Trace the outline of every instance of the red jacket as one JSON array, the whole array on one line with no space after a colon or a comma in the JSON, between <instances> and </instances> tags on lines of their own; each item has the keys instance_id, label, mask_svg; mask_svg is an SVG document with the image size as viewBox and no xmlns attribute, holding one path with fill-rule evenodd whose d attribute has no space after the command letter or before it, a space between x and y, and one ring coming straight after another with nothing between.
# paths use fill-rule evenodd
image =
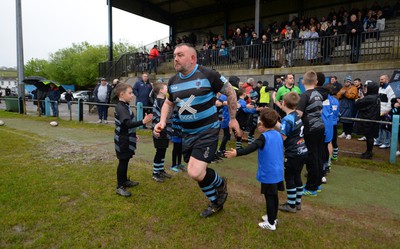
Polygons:
<instances>
[{"instance_id":1,"label":"red jacket","mask_svg":"<svg viewBox=\"0 0 400 249\"><path fill-rule=\"evenodd\" d=\"M158 52L157 48L152 48L150 51L149 55L149 59L156 59L159 55L159 50Z\"/></svg>"},{"instance_id":2,"label":"red jacket","mask_svg":"<svg viewBox=\"0 0 400 249\"><path fill-rule=\"evenodd\" d=\"M242 88L244 88L246 92L246 95L250 97L250 93L253 88L253 86L246 82L242 85ZM247 102L248 105L251 101L249 97L246 102Z\"/></svg>"}]
</instances>

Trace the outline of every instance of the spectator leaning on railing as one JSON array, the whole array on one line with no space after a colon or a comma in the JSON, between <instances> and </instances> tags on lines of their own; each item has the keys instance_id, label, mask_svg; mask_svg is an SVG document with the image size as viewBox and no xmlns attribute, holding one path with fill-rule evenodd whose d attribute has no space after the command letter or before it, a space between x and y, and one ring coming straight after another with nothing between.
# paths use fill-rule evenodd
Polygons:
<instances>
[{"instance_id":1,"label":"spectator leaning on railing","mask_svg":"<svg viewBox=\"0 0 400 249\"><path fill-rule=\"evenodd\" d=\"M324 22L321 26L321 29L319 33L319 37L324 37L321 41L321 55L323 56L324 64L329 65L330 63L330 57L333 51L333 41L331 37L333 35L333 31L331 27L329 27L328 22Z\"/></svg>"},{"instance_id":2,"label":"spectator leaning on railing","mask_svg":"<svg viewBox=\"0 0 400 249\"><path fill-rule=\"evenodd\" d=\"M305 60L311 61L310 62L312 65L314 62L318 57L318 41L316 38L320 37L316 31L316 27L314 26L312 26L309 32L307 32L304 38L306 39L305 44L305 54L304 52Z\"/></svg>"},{"instance_id":3,"label":"spectator leaning on railing","mask_svg":"<svg viewBox=\"0 0 400 249\"><path fill-rule=\"evenodd\" d=\"M346 76L345 83L345 84L342 88L337 94L337 96L340 102L340 115L343 119L343 117L350 118L354 118L355 116L354 106L355 98L356 100L358 95L357 92L357 88L353 85L352 84L352 80L351 76ZM338 137L341 138L345 138L350 140L351 139L351 135L353 131L353 120L340 119L343 124L343 133Z\"/></svg>"},{"instance_id":4,"label":"spectator leaning on railing","mask_svg":"<svg viewBox=\"0 0 400 249\"><path fill-rule=\"evenodd\" d=\"M283 41L283 37L280 32L278 28L276 28L274 33L271 35L272 45L273 56L278 66L283 68L286 67L285 62L284 53L284 49L282 41Z\"/></svg>"},{"instance_id":5,"label":"spectator leaning on railing","mask_svg":"<svg viewBox=\"0 0 400 249\"><path fill-rule=\"evenodd\" d=\"M53 114L53 117L58 117L58 102L60 98L60 93L59 88L52 83L49 84L50 88L48 92L48 96L50 100L50 103Z\"/></svg>"},{"instance_id":6,"label":"spectator leaning on railing","mask_svg":"<svg viewBox=\"0 0 400 249\"><path fill-rule=\"evenodd\" d=\"M112 89L110 85L108 83L105 78L101 78L101 83L96 86L93 92L93 95L94 99L98 104L97 106L99 119L97 123L107 123L108 111L108 106L110 99L110 94Z\"/></svg>"},{"instance_id":7,"label":"spectator leaning on railing","mask_svg":"<svg viewBox=\"0 0 400 249\"><path fill-rule=\"evenodd\" d=\"M386 20L383 14L382 10L378 10L377 13L377 27L379 31L381 31L385 30L385 26Z\"/></svg>"},{"instance_id":8,"label":"spectator leaning on railing","mask_svg":"<svg viewBox=\"0 0 400 249\"><path fill-rule=\"evenodd\" d=\"M347 24L346 31L348 42L348 43L351 47L350 57L351 63L358 63L361 43L361 41L362 23L356 19L356 15L352 14L350 18L350 22Z\"/></svg>"}]
</instances>

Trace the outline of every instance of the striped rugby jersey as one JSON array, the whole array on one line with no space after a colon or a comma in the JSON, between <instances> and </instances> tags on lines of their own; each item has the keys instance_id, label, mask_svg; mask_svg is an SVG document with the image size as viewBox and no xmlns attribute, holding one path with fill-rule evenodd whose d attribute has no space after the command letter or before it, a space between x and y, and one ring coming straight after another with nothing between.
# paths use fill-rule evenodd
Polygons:
<instances>
[{"instance_id":1,"label":"striped rugby jersey","mask_svg":"<svg viewBox=\"0 0 400 249\"><path fill-rule=\"evenodd\" d=\"M178 107L178 112L179 118L182 123L182 133L195 134L211 128L219 128L220 124L219 122L217 109L215 105L216 97L216 93L220 91L227 80L217 72L199 65L196 65L195 69L189 75L184 76L180 73L177 74L170 79L168 83L168 99Z\"/></svg>"}]
</instances>

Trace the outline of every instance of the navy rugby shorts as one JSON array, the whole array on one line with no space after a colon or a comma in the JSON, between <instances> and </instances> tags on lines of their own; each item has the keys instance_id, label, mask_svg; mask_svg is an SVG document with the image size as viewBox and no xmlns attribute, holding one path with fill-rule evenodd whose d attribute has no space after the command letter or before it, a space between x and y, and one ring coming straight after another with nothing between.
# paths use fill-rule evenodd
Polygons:
<instances>
[{"instance_id":1,"label":"navy rugby shorts","mask_svg":"<svg viewBox=\"0 0 400 249\"><path fill-rule=\"evenodd\" d=\"M211 128L197 134L184 134L182 144L182 152L185 163L186 162L187 164L191 156L198 160L203 161L209 163L214 160L214 157L217 149L218 143L219 129L215 128Z\"/></svg>"}]
</instances>

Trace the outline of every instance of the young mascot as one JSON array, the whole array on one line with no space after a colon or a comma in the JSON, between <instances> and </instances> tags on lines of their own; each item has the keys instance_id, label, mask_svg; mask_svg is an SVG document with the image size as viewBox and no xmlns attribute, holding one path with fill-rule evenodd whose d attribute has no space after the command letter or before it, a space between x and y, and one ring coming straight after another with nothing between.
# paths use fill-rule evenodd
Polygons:
<instances>
[{"instance_id":1,"label":"young mascot","mask_svg":"<svg viewBox=\"0 0 400 249\"><path fill-rule=\"evenodd\" d=\"M171 175L165 172L165 167L164 167L166 151L169 145L169 138L172 132L170 123L168 123L167 128L162 131L159 136L153 136L154 147L156 148L156 153L154 157L153 164L153 174L152 179L159 183L164 182L164 179L171 178ZM156 98L153 105L153 114L152 127L154 128L157 123L159 122L161 113L161 109L165 101L167 90L167 84L159 81L154 84L153 89Z\"/></svg>"},{"instance_id":2,"label":"young mascot","mask_svg":"<svg viewBox=\"0 0 400 249\"><path fill-rule=\"evenodd\" d=\"M279 210L294 213L297 211L301 210L301 201L303 190L303 185L301 177L301 172L303 168L308 152L305 142L303 133L304 127L301 118L296 111L296 108L300 99L299 95L295 92L290 92L285 95L281 106L286 115L282 120L282 124L280 126L280 132L284 140L285 154L285 175L286 189L288 198L287 202L279 206Z\"/></svg>"},{"instance_id":3,"label":"young mascot","mask_svg":"<svg viewBox=\"0 0 400 249\"><path fill-rule=\"evenodd\" d=\"M262 216L263 222L259 223L259 226L264 229L272 230L276 230L277 222L277 216L279 203L278 196L278 190L284 190L283 182L284 178L284 174L283 155L284 151L282 138L279 132L274 129L279 119L279 115L276 111L266 108L260 111L260 121L258 129L261 134L257 140L252 144L248 145L245 149L241 149L237 150L233 149L226 151L225 156L228 158L245 155L258 150L258 166L257 179L261 184L261 193L265 195L267 215Z\"/></svg>"},{"instance_id":4,"label":"young mascot","mask_svg":"<svg viewBox=\"0 0 400 249\"><path fill-rule=\"evenodd\" d=\"M115 126L116 124L114 139L116 155L119 161L117 172L117 186L116 193L122 196L127 197L131 196L131 194L126 188L138 185L138 182L130 181L127 176L128 164L130 159L135 154L137 138L135 128L144 125L152 120L152 114L146 115L143 120L137 121L129 105L133 98L132 87L125 83L120 83L115 89L115 94L119 97L119 101L116 106L114 115L115 117Z\"/></svg>"}]
</instances>

